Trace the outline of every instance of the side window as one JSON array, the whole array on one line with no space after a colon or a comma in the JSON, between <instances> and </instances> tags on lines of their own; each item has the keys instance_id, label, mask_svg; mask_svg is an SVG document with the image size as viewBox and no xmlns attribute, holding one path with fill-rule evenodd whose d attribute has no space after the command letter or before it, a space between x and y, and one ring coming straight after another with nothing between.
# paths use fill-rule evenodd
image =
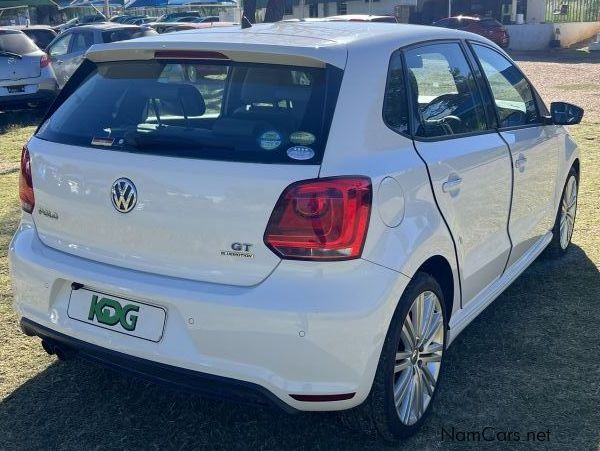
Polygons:
<instances>
[{"instance_id":1,"label":"side window","mask_svg":"<svg viewBox=\"0 0 600 451\"><path fill-rule=\"evenodd\" d=\"M49 56L52 57L62 56L67 54L69 49L69 45L71 41L73 34L68 34L59 39L50 47L49 52Z\"/></svg>"},{"instance_id":2,"label":"side window","mask_svg":"<svg viewBox=\"0 0 600 451\"><path fill-rule=\"evenodd\" d=\"M483 71L489 83L499 117L501 128L527 125L540 122L535 99L531 87L523 75L512 63L499 53L487 47L474 44L473 49L481 65Z\"/></svg>"},{"instance_id":3,"label":"side window","mask_svg":"<svg viewBox=\"0 0 600 451\"><path fill-rule=\"evenodd\" d=\"M398 132L408 134L409 132L409 112L402 65L401 51L399 50L393 53L390 61L386 90L384 97L383 116L385 123L390 127Z\"/></svg>"},{"instance_id":4,"label":"side window","mask_svg":"<svg viewBox=\"0 0 600 451\"><path fill-rule=\"evenodd\" d=\"M487 126L483 104L471 69L458 43L442 43L424 46L406 51L405 55L411 93L411 101L416 121L415 136L429 138L485 131Z\"/></svg>"},{"instance_id":5,"label":"side window","mask_svg":"<svg viewBox=\"0 0 600 451\"><path fill-rule=\"evenodd\" d=\"M80 52L85 52L93 43L93 34L88 32L83 32L79 33L73 33L73 41L71 47L71 53Z\"/></svg>"}]
</instances>

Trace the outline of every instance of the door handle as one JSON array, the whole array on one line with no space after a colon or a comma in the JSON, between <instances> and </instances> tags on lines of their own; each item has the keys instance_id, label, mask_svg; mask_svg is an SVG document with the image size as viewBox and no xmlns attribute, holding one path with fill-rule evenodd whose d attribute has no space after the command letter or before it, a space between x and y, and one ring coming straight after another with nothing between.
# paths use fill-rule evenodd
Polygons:
<instances>
[{"instance_id":1,"label":"door handle","mask_svg":"<svg viewBox=\"0 0 600 451\"><path fill-rule=\"evenodd\" d=\"M527 161L527 158L522 154L520 154L518 159L515 162L515 168L522 170L524 169Z\"/></svg>"},{"instance_id":2,"label":"door handle","mask_svg":"<svg viewBox=\"0 0 600 451\"><path fill-rule=\"evenodd\" d=\"M62 60L58 60L55 62L59 65L62 65L63 63L63 61Z\"/></svg>"},{"instance_id":3,"label":"door handle","mask_svg":"<svg viewBox=\"0 0 600 451\"><path fill-rule=\"evenodd\" d=\"M446 193L456 190L462 182L462 178L461 178L457 176L451 176L448 180L442 184L442 190L445 194Z\"/></svg>"}]
</instances>

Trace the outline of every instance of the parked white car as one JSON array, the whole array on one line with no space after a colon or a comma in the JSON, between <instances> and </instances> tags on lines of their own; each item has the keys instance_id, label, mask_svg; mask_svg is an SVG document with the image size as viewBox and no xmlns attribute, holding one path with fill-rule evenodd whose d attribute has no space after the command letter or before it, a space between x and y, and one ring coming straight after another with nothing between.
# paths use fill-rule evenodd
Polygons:
<instances>
[{"instance_id":1,"label":"parked white car","mask_svg":"<svg viewBox=\"0 0 600 451\"><path fill-rule=\"evenodd\" d=\"M309 22L260 25L244 30L230 28L172 34L94 47L23 151L20 190L23 218L9 248L16 307L25 334L41 336L45 349L63 359L76 354L188 389L271 402L288 411L354 410L369 417L384 438L393 440L413 433L427 417L443 370L445 350L461 331L546 249L558 257L568 249L574 224L580 163L577 148L564 125L578 123L584 111L567 103L552 104L550 113L523 73L501 49L481 36L449 29L391 24Z\"/></svg>"},{"instance_id":2,"label":"parked white car","mask_svg":"<svg viewBox=\"0 0 600 451\"><path fill-rule=\"evenodd\" d=\"M0 111L5 110L41 106L45 107L52 102L57 95L59 90L56 78L48 57L29 37L19 30L4 28L0 28Z\"/></svg>"}]
</instances>

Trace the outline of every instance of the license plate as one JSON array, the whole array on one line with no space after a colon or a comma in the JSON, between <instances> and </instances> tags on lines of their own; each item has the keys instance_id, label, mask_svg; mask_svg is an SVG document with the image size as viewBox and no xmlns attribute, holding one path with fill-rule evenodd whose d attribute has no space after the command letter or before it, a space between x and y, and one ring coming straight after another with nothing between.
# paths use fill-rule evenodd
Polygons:
<instances>
[{"instance_id":1,"label":"license plate","mask_svg":"<svg viewBox=\"0 0 600 451\"><path fill-rule=\"evenodd\" d=\"M7 86L8 93L23 93L25 90L25 85L22 85L18 86Z\"/></svg>"},{"instance_id":2,"label":"license plate","mask_svg":"<svg viewBox=\"0 0 600 451\"><path fill-rule=\"evenodd\" d=\"M116 332L155 342L158 342L162 338L166 316L166 311L162 308L136 301L129 300L99 292L83 289L72 290L68 308L68 316L72 319L84 322Z\"/></svg>"}]
</instances>

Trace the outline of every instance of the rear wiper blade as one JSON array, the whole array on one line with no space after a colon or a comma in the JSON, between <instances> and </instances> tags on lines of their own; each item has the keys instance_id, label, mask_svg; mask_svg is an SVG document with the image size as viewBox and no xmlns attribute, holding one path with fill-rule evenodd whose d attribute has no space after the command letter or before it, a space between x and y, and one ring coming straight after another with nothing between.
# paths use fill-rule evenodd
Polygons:
<instances>
[{"instance_id":1,"label":"rear wiper blade","mask_svg":"<svg viewBox=\"0 0 600 451\"><path fill-rule=\"evenodd\" d=\"M15 58L22 59L22 55L15 53L7 51L0 50L0 56L4 56L11 57Z\"/></svg>"}]
</instances>

